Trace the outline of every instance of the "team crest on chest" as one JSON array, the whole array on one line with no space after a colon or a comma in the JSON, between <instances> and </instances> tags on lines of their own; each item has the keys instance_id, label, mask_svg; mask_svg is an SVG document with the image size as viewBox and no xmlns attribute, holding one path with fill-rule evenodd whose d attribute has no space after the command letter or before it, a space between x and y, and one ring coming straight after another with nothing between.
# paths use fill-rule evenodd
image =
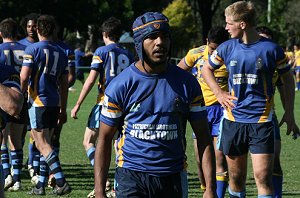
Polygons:
<instances>
[{"instance_id":1,"label":"team crest on chest","mask_svg":"<svg viewBox=\"0 0 300 198\"><path fill-rule=\"evenodd\" d=\"M155 27L153 28L159 29L160 28L160 24L156 23L152 25Z\"/></svg>"}]
</instances>

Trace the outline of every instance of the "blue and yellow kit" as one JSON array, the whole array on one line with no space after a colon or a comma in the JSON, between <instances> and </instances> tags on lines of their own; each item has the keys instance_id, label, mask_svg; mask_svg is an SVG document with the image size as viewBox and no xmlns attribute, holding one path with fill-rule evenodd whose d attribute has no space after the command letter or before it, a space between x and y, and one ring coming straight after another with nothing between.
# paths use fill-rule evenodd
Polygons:
<instances>
[{"instance_id":1,"label":"blue and yellow kit","mask_svg":"<svg viewBox=\"0 0 300 198\"><path fill-rule=\"evenodd\" d=\"M23 45L17 42L6 42L1 44L0 45L0 65L7 65L15 67L16 71L20 71L22 65L24 52L26 46Z\"/></svg>"},{"instance_id":2,"label":"blue and yellow kit","mask_svg":"<svg viewBox=\"0 0 300 198\"><path fill-rule=\"evenodd\" d=\"M33 107L54 106L52 107L60 106L60 97L58 91L58 81L61 75L65 74L66 76L68 73L67 67L68 63L67 56L56 43L49 41L41 41L28 46L25 50L23 64L23 66L30 67L32 70L29 83L29 102Z\"/></svg>"},{"instance_id":3,"label":"blue and yellow kit","mask_svg":"<svg viewBox=\"0 0 300 198\"><path fill-rule=\"evenodd\" d=\"M272 80L275 71L278 71L279 75L289 70L290 66L286 64L287 59L282 48L270 40L262 37L259 41L248 45L243 43L238 39L232 39L221 44L213 53L209 60L211 66L216 69L225 64L229 74L229 91L231 95L235 96L239 99L233 102L236 106L231 110L224 110L224 117L229 120L238 122L249 123L255 123L270 122L272 119L273 110L272 105L273 107L274 84Z\"/></svg>"},{"instance_id":4,"label":"blue and yellow kit","mask_svg":"<svg viewBox=\"0 0 300 198\"><path fill-rule=\"evenodd\" d=\"M98 47L93 56L91 65L91 69L98 71L100 76L99 78L98 87L98 91L97 104L102 104L104 93L106 87L113 78L117 76L117 75L131 64L134 60L133 61L133 56L130 54L128 50L122 48L119 44L115 43L109 45Z\"/></svg>"},{"instance_id":5,"label":"blue and yellow kit","mask_svg":"<svg viewBox=\"0 0 300 198\"><path fill-rule=\"evenodd\" d=\"M113 80L106 89L103 107L100 120L110 126L122 126L122 131L118 141L118 154L116 158L117 166L126 168L135 171L145 172L151 175L158 176L168 175L180 172L183 168L185 160L185 150L184 146L185 130L185 125L187 120L192 121L202 119L206 119L207 114L201 90L199 84L194 76L174 65L169 65L167 73L152 75L139 71L133 63L129 68L126 69Z\"/></svg>"}]
</instances>

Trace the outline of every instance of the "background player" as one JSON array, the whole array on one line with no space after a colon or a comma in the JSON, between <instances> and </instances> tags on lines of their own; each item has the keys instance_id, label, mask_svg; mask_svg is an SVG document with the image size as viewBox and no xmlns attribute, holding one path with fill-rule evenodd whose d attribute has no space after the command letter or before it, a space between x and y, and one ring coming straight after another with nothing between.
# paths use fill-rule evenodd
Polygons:
<instances>
[{"instance_id":1,"label":"background player","mask_svg":"<svg viewBox=\"0 0 300 198\"><path fill-rule=\"evenodd\" d=\"M97 104L93 108L90 114L87 126L85 132L84 136L83 145L86 151L88 157L92 166L94 166L94 161L95 145L97 138L99 134L99 122L100 114L103 102L104 91L105 89L112 79L116 77L121 71L129 66L133 61L133 57L128 50L124 50L118 43L120 37L122 32L121 25L121 20L112 17L103 22L101 27L102 31L102 36L105 46L99 47L94 54L89 75L85 82L78 99L76 103L71 112L71 117L77 120L77 114L84 100L92 88L99 75L98 89ZM94 191L89 195L94 197Z\"/></svg>"},{"instance_id":2,"label":"background player","mask_svg":"<svg viewBox=\"0 0 300 198\"><path fill-rule=\"evenodd\" d=\"M219 198L224 197L226 190L228 182L228 177L226 161L225 157L221 151L216 148L217 139L219 132L220 123L223 116L223 110L217 99L213 93L205 82L202 76L201 70L204 64L212 53L218 46L218 45L227 40L229 36L227 31L222 26L216 26L211 29L208 34L207 44L190 50L184 58L179 62L178 66L185 70L190 71L196 76L201 87L205 103L206 108L208 113L208 118L209 126L213 140L214 138L216 160L217 190L217 194ZM219 85L224 91L228 91L228 73L224 64L222 67L214 71L217 81ZM194 148L198 169L198 176L201 183L201 188L205 190L205 183L201 166L200 159L198 158L198 154L197 141L193 134L194 142Z\"/></svg>"},{"instance_id":3,"label":"background player","mask_svg":"<svg viewBox=\"0 0 300 198\"><path fill-rule=\"evenodd\" d=\"M23 158L23 148L22 139L23 129L26 121L25 117L27 113L27 106L25 102L22 111L19 117L17 118L10 116L7 117L7 123L5 128L3 132L4 137L1 146L1 156L2 166L4 167L3 171L5 180L5 184L4 189L6 190L17 191L21 190L21 173ZM0 46L0 65L4 65L15 68L19 72L21 69L23 58L24 51L26 46L23 45L17 42L17 38L19 26L13 19L9 18L1 21L0 26L0 35L4 42ZM9 158L8 146L7 143L9 139L11 161ZM11 172L11 165L13 168L13 177L12 179Z\"/></svg>"},{"instance_id":4,"label":"background player","mask_svg":"<svg viewBox=\"0 0 300 198\"><path fill-rule=\"evenodd\" d=\"M287 122L287 134L300 132L295 122L293 111L294 97L294 84L290 82L290 76L289 67L286 63L286 58L282 48L268 39L263 38L259 36L255 28L256 20L256 13L253 2L239 1L225 8L226 29L230 34L233 39L225 42L219 46L202 69L202 73L204 78L225 110L222 128L220 149L225 153L229 172L229 189L230 197L245 197L245 184L247 172L247 164L248 150L250 150L252 161L254 176L256 183L259 197L273 197L272 179L274 144L274 131L272 121L272 102L274 93L273 76L275 69L279 72L286 88L289 90L286 97L290 105L285 109L285 113L282 122ZM229 73L229 92L223 91L218 85L214 77L213 71L223 65L225 64Z\"/></svg>"},{"instance_id":5,"label":"background player","mask_svg":"<svg viewBox=\"0 0 300 198\"><path fill-rule=\"evenodd\" d=\"M36 186L32 189L31 194L41 195L45 195L45 185L49 167L56 179L56 186L53 192L58 195L67 194L71 192L71 189L65 178L61 168L58 156L52 148L50 144L50 135L57 123L65 123L67 119L66 112L66 105L68 94L68 84L67 57L63 51L53 41L53 37L56 33L55 26L55 21L53 17L48 15L41 15L37 21L37 31L40 42L32 44L26 48L21 73L21 87L23 92L27 91L28 84L29 100L29 114L33 137L35 141L36 146L42 155L40 161L40 172L39 181Z\"/></svg>"}]
</instances>

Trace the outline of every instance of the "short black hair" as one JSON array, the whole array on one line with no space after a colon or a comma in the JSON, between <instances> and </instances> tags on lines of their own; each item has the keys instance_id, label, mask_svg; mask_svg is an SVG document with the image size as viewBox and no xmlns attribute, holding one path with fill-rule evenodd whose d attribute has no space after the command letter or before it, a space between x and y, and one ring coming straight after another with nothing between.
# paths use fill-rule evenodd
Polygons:
<instances>
[{"instance_id":1,"label":"short black hair","mask_svg":"<svg viewBox=\"0 0 300 198\"><path fill-rule=\"evenodd\" d=\"M228 32L226 31L224 27L220 26L215 26L211 28L208 33L208 42L213 43L215 43L219 45L220 44L227 40L228 40L229 36Z\"/></svg>"},{"instance_id":2,"label":"short black hair","mask_svg":"<svg viewBox=\"0 0 300 198\"><path fill-rule=\"evenodd\" d=\"M256 31L260 34L265 34L271 39L273 39L273 33L271 29L265 26L258 26L256 29Z\"/></svg>"},{"instance_id":3,"label":"short black hair","mask_svg":"<svg viewBox=\"0 0 300 198\"><path fill-rule=\"evenodd\" d=\"M102 32L106 32L108 35L109 39L115 42L118 42L120 37L121 37L122 33L122 29L121 22L120 20L114 17L111 17L109 18L103 22L101 26L101 30Z\"/></svg>"},{"instance_id":4,"label":"short black hair","mask_svg":"<svg viewBox=\"0 0 300 198\"><path fill-rule=\"evenodd\" d=\"M30 19L31 20L35 22L37 22L37 20L40 15L36 13L31 13L27 15L22 18L20 24L24 31L26 32L27 23Z\"/></svg>"},{"instance_id":5,"label":"short black hair","mask_svg":"<svg viewBox=\"0 0 300 198\"><path fill-rule=\"evenodd\" d=\"M38 31L41 36L51 36L55 34L56 34L56 23L54 17L50 15L42 15L38 18L37 23L37 27Z\"/></svg>"},{"instance_id":6,"label":"short black hair","mask_svg":"<svg viewBox=\"0 0 300 198\"><path fill-rule=\"evenodd\" d=\"M16 39L17 35L18 35L18 31L19 27L17 22L11 18L7 18L3 20L2 20L0 24L0 31L2 35L3 38Z\"/></svg>"}]
</instances>

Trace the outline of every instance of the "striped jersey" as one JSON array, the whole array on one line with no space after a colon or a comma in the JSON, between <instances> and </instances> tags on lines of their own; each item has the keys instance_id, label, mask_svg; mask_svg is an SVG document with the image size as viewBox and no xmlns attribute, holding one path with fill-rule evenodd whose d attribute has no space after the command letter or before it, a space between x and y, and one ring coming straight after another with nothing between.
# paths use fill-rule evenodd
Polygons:
<instances>
[{"instance_id":1,"label":"striped jersey","mask_svg":"<svg viewBox=\"0 0 300 198\"><path fill-rule=\"evenodd\" d=\"M104 90L111 80L115 77L122 71L126 68L134 61L133 57L128 50L122 48L119 44L115 43L97 48L93 56L91 65L91 69L95 70L99 72L98 92L97 103L102 104L104 94Z\"/></svg>"},{"instance_id":2,"label":"striped jersey","mask_svg":"<svg viewBox=\"0 0 300 198\"><path fill-rule=\"evenodd\" d=\"M155 176L162 176L172 174L183 170L185 159L185 132L187 119L191 121L201 119L206 119L207 114L201 90L196 78L189 73L174 65L169 65L167 73L152 75L144 73L137 69L134 63L114 79L108 86L105 92L105 96L100 119L104 123L111 126L122 126L121 134L118 140L118 153L116 157L116 162L117 166L136 171L145 172Z\"/></svg>"},{"instance_id":3,"label":"striped jersey","mask_svg":"<svg viewBox=\"0 0 300 198\"><path fill-rule=\"evenodd\" d=\"M287 59L282 48L278 45L270 40L262 37L259 41L251 44L244 44L238 39L232 39L221 44L213 53L209 60L211 66L216 69L225 64L228 72L229 72L229 91L231 95L235 96L239 99L233 102L236 106L231 110L224 110L224 117L229 120L238 122L249 123L257 123L268 122L272 120L273 108L274 82L272 81L274 73L277 69L279 75L289 70L290 66L286 63Z\"/></svg>"},{"instance_id":4,"label":"striped jersey","mask_svg":"<svg viewBox=\"0 0 300 198\"><path fill-rule=\"evenodd\" d=\"M206 83L202 76L202 74L201 70L204 64L208 59L209 58L208 47L207 45L204 45L197 48L191 49L187 54L184 59L185 63L187 66L192 68L192 74L196 76L199 83L201 87L206 106L210 106L218 103L216 96L214 94ZM224 91L228 91L228 73L226 69L225 64L218 69L215 70L214 73L216 79L219 85Z\"/></svg>"},{"instance_id":5,"label":"striped jersey","mask_svg":"<svg viewBox=\"0 0 300 198\"><path fill-rule=\"evenodd\" d=\"M23 64L23 66L32 68L32 70L30 78L28 91L29 95L29 103L36 107L47 106L60 106L60 97L58 87L59 80L60 76L64 74L68 75L67 66L67 57L65 53L56 43L49 41L41 41L28 46L25 50Z\"/></svg>"}]
</instances>

